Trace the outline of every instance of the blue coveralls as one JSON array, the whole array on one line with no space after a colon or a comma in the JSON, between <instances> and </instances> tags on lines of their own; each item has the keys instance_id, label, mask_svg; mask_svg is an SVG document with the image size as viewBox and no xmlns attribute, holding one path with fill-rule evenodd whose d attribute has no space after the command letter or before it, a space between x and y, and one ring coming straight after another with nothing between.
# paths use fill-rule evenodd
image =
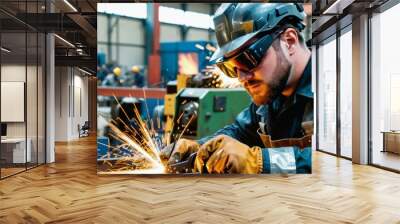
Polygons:
<instances>
[{"instance_id":1,"label":"blue coveralls","mask_svg":"<svg viewBox=\"0 0 400 224\"><path fill-rule=\"evenodd\" d=\"M311 173L312 152L311 147L300 148L295 146L276 148L266 148L258 132L270 135L272 140L291 138L302 138L305 134L301 123L308 121L313 121L313 95L311 87L311 60L309 60L296 89L294 94L290 97L278 96L274 101L267 105L257 106L253 103L238 115L234 123L226 126L210 136L205 137L197 141L202 145L208 140L218 135L224 134L234 138L250 147L254 146L258 146L262 148L263 165L263 173Z\"/></svg>"}]
</instances>

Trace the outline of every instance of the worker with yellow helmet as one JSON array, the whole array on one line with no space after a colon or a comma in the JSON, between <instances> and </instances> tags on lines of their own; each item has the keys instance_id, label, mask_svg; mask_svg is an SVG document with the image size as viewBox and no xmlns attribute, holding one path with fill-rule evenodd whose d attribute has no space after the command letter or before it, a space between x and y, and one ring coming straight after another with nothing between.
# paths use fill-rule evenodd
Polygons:
<instances>
[{"instance_id":1,"label":"worker with yellow helmet","mask_svg":"<svg viewBox=\"0 0 400 224\"><path fill-rule=\"evenodd\" d=\"M121 69L119 67L115 67L113 70L114 75L118 77L121 75Z\"/></svg>"},{"instance_id":2,"label":"worker with yellow helmet","mask_svg":"<svg viewBox=\"0 0 400 224\"><path fill-rule=\"evenodd\" d=\"M140 73L140 69L139 66L132 66L131 70L133 74L134 73Z\"/></svg>"},{"instance_id":3,"label":"worker with yellow helmet","mask_svg":"<svg viewBox=\"0 0 400 224\"><path fill-rule=\"evenodd\" d=\"M114 87L121 86L121 82L120 77L122 72L120 67L117 66L113 68L113 72L108 74L102 82L102 86L110 86Z\"/></svg>"},{"instance_id":4,"label":"worker with yellow helmet","mask_svg":"<svg viewBox=\"0 0 400 224\"><path fill-rule=\"evenodd\" d=\"M122 85L128 87L136 87L140 88L144 87L144 77L139 66L135 65L136 66L132 66L130 71L126 72L123 78L121 79L123 80Z\"/></svg>"}]
</instances>

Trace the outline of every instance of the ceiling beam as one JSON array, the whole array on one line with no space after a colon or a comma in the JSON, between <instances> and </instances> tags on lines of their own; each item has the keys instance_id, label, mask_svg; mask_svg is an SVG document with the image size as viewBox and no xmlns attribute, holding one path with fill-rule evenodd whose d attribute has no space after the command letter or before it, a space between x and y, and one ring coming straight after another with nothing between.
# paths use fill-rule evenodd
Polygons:
<instances>
[{"instance_id":1,"label":"ceiling beam","mask_svg":"<svg viewBox=\"0 0 400 224\"><path fill-rule=\"evenodd\" d=\"M97 45L96 41L97 31L82 15L78 14L68 14L67 16L72 20L79 26L80 26L85 33L89 38L86 38L86 40L91 46L95 46Z\"/></svg>"},{"instance_id":2,"label":"ceiling beam","mask_svg":"<svg viewBox=\"0 0 400 224\"><path fill-rule=\"evenodd\" d=\"M96 71L97 59L96 57L88 56L55 56L55 65L58 66L71 66L82 67L86 67L94 71Z\"/></svg>"}]
</instances>

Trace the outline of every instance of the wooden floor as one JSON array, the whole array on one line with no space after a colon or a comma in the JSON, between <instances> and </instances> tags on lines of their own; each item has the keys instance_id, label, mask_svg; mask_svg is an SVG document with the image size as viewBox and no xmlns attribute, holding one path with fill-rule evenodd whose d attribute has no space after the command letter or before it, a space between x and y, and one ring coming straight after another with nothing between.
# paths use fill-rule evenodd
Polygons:
<instances>
[{"instance_id":1,"label":"wooden floor","mask_svg":"<svg viewBox=\"0 0 400 224\"><path fill-rule=\"evenodd\" d=\"M21 172L27 170L24 168L1 168L1 176L2 178L5 177Z\"/></svg>"},{"instance_id":2,"label":"wooden floor","mask_svg":"<svg viewBox=\"0 0 400 224\"><path fill-rule=\"evenodd\" d=\"M1 178L5 178L9 176L14 175L21 172L26 171L28 169L32 169L36 167L38 165L34 164L30 164L26 167L26 169L24 165L19 165L19 167L11 167L1 168Z\"/></svg>"},{"instance_id":3,"label":"wooden floor","mask_svg":"<svg viewBox=\"0 0 400 224\"><path fill-rule=\"evenodd\" d=\"M178 223L386 223L400 223L400 175L368 166L351 165L351 162L318 152L314 153L313 162L314 166L313 175L295 175L287 177L266 175L262 176L204 177L152 176L148 177L126 176L97 176L95 167L96 151L94 138L84 138L86 139L68 144L57 144L56 163L34 169L0 181L0 223Z\"/></svg>"}]
</instances>

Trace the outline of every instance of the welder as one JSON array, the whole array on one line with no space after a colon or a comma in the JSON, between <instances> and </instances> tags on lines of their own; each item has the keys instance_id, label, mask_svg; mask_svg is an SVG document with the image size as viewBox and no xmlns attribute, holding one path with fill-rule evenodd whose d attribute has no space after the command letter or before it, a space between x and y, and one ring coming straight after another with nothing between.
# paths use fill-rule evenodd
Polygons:
<instances>
[{"instance_id":1,"label":"welder","mask_svg":"<svg viewBox=\"0 0 400 224\"><path fill-rule=\"evenodd\" d=\"M238 115L235 122L221 129L211 136L198 140L179 139L175 144L170 145L163 149L162 155L170 165L181 162L193 153L197 153L195 158L193 171L203 173L244 173L248 174L267 173L311 173L311 137L313 130L313 94L311 88L311 52L307 47L301 31L305 28L303 21L305 17L304 9L301 5L293 3L227 3L220 6L214 16L215 31L219 47L210 59L228 76L237 78L251 96L253 103Z\"/></svg>"}]
</instances>

